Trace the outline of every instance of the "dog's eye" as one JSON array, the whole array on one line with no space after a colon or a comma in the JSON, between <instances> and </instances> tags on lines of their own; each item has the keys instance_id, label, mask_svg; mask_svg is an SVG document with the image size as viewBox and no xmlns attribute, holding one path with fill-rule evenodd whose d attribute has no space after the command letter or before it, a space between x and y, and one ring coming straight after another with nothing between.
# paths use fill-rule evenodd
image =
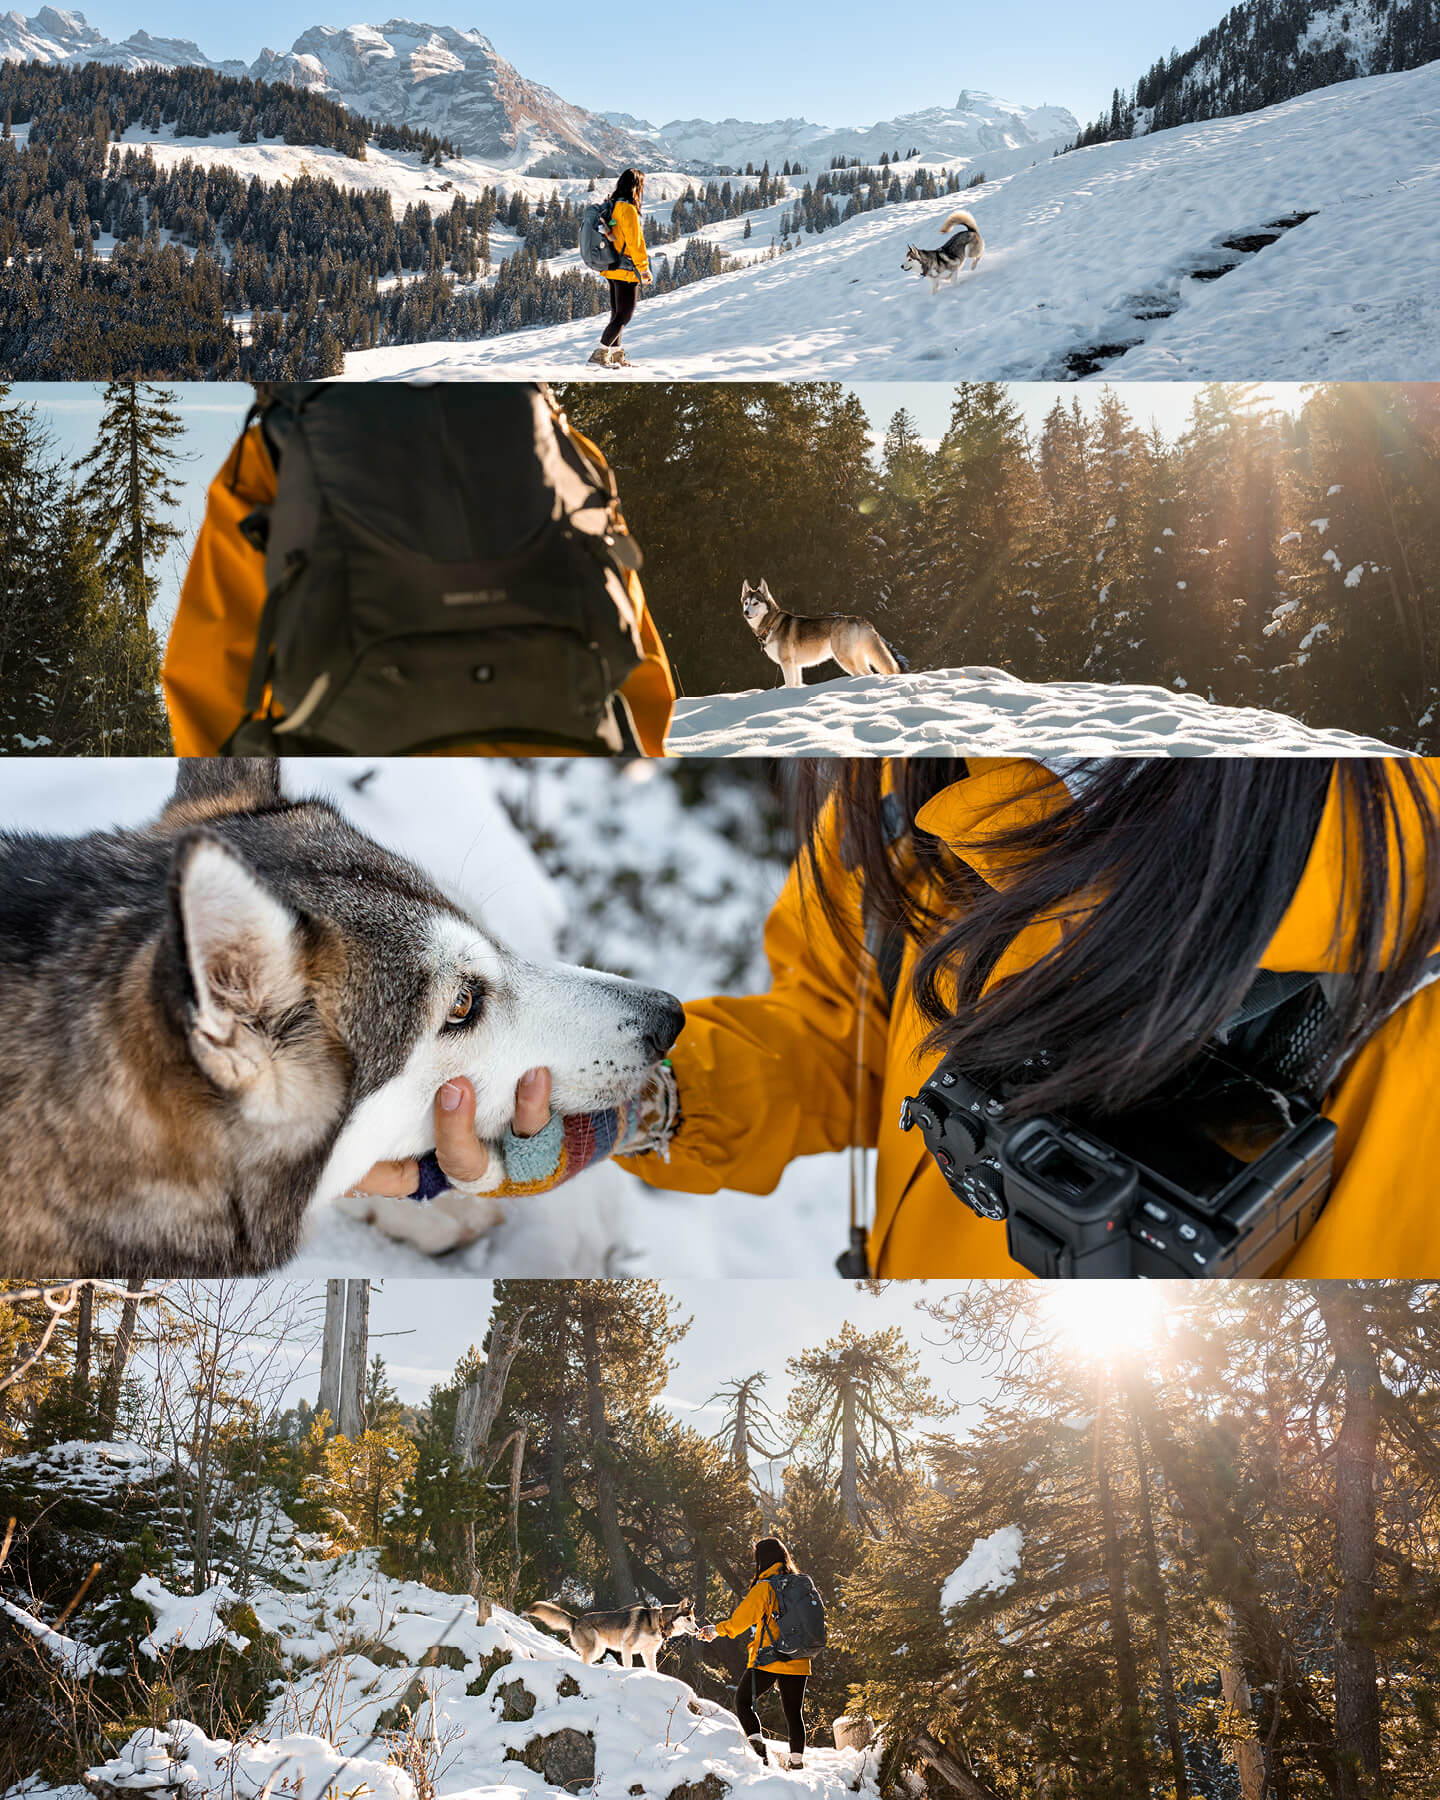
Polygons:
<instances>
[{"instance_id":1,"label":"dog's eye","mask_svg":"<svg viewBox=\"0 0 1440 1800\"><path fill-rule=\"evenodd\" d=\"M456 1028L464 1025L474 1017L480 1005L481 993L478 983L468 980L461 983L454 997L445 1022L447 1028Z\"/></svg>"}]
</instances>

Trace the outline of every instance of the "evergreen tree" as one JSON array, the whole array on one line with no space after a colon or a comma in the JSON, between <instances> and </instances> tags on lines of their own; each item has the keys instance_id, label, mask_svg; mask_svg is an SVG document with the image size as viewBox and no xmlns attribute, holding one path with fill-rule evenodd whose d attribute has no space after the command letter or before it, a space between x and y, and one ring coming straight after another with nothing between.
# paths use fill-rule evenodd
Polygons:
<instances>
[{"instance_id":1,"label":"evergreen tree","mask_svg":"<svg viewBox=\"0 0 1440 1800\"><path fill-rule=\"evenodd\" d=\"M184 534L161 511L178 505L171 469L179 454L171 445L185 433L183 419L173 410L174 392L132 380L110 381L96 444L75 466L90 471L78 489L119 589L138 621L147 619L159 584L154 562Z\"/></svg>"}]
</instances>

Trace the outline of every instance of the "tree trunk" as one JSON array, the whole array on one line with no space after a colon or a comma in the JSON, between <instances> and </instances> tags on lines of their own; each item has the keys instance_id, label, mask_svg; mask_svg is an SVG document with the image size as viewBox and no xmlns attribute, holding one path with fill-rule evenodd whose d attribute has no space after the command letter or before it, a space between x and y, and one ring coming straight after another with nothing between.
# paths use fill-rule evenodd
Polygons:
<instances>
[{"instance_id":1,"label":"tree trunk","mask_svg":"<svg viewBox=\"0 0 1440 1800\"><path fill-rule=\"evenodd\" d=\"M1222 1665L1219 1673L1223 1699L1235 1720L1252 1726L1253 1716L1251 1694L1235 1640L1237 1635L1233 1611L1230 1616L1230 1636L1233 1648L1233 1660ZM1240 1738L1236 1744L1236 1763L1241 1789L1241 1800L1263 1800L1267 1783L1264 1748L1253 1735Z\"/></svg>"},{"instance_id":2,"label":"tree trunk","mask_svg":"<svg viewBox=\"0 0 1440 1800\"><path fill-rule=\"evenodd\" d=\"M326 1436L334 1435L338 1427L345 1307L345 1283L337 1278L326 1281L326 1305L322 1344L322 1364L316 1411L329 1414Z\"/></svg>"},{"instance_id":3,"label":"tree trunk","mask_svg":"<svg viewBox=\"0 0 1440 1800\"><path fill-rule=\"evenodd\" d=\"M841 1479L841 1499L846 1522L853 1529L859 1530L862 1524L858 1488L858 1429L856 1396L853 1385L847 1381L841 1391L842 1416L841 1421L842 1444Z\"/></svg>"},{"instance_id":4,"label":"tree trunk","mask_svg":"<svg viewBox=\"0 0 1440 1800\"><path fill-rule=\"evenodd\" d=\"M88 1405L92 1350L93 1304L94 1295L91 1286L80 1287L77 1298L76 1341L73 1387L76 1403L84 1408Z\"/></svg>"},{"instance_id":5,"label":"tree trunk","mask_svg":"<svg viewBox=\"0 0 1440 1800\"><path fill-rule=\"evenodd\" d=\"M343 1351L340 1381L338 1431L352 1441L362 1436L365 1429L363 1410L364 1387L368 1357L368 1323L369 1281L364 1279L346 1281Z\"/></svg>"},{"instance_id":6,"label":"tree trunk","mask_svg":"<svg viewBox=\"0 0 1440 1800\"><path fill-rule=\"evenodd\" d=\"M1335 1608L1335 1722L1340 1800L1371 1800L1382 1793L1381 1723L1376 1656L1370 1637L1374 1625L1376 1518L1375 1479L1380 1423L1380 1378L1360 1292L1345 1282L1315 1283L1317 1304L1338 1363L1344 1387L1344 1413L1335 1441L1336 1558L1341 1582Z\"/></svg>"},{"instance_id":7,"label":"tree trunk","mask_svg":"<svg viewBox=\"0 0 1440 1800\"><path fill-rule=\"evenodd\" d=\"M974 1776L962 1763L927 1734L922 1732L915 1738L916 1748L923 1761L932 1767L965 1800L999 1800L994 1790Z\"/></svg>"},{"instance_id":8,"label":"tree trunk","mask_svg":"<svg viewBox=\"0 0 1440 1800\"><path fill-rule=\"evenodd\" d=\"M146 616L146 598L144 556L144 510L139 471L139 432L140 428L138 387L133 379L130 383L130 407L128 423L128 449L129 457L128 478L131 546L130 550L133 588L132 603L139 619L144 620Z\"/></svg>"},{"instance_id":9,"label":"tree trunk","mask_svg":"<svg viewBox=\"0 0 1440 1800\"><path fill-rule=\"evenodd\" d=\"M1174 1668L1169 1636L1167 1599L1155 1531L1147 1455L1138 1403L1132 1392L1128 1409L1138 1474L1139 1505L1148 1592L1147 1601L1155 1633L1157 1670L1167 1742L1172 1766L1175 1800L1189 1800L1190 1786L1180 1725Z\"/></svg>"},{"instance_id":10,"label":"tree trunk","mask_svg":"<svg viewBox=\"0 0 1440 1800\"><path fill-rule=\"evenodd\" d=\"M100 1429L105 1437L113 1436L116 1426L122 1384L132 1349L138 1314L138 1295L144 1291L145 1277L132 1277L127 1284L127 1297L123 1305L119 1325L112 1345L100 1399L99 1416Z\"/></svg>"},{"instance_id":11,"label":"tree trunk","mask_svg":"<svg viewBox=\"0 0 1440 1800\"><path fill-rule=\"evenodd\" d=\"M1110 1482L1105 1431L1107 1393L1102 1386L1095 1428L1095 1473L1104 1551L1113 1654L1119 1700L1120 1761L1128 1800L1138 1800L1149 1793L1139 1688L1127 1598L1124 1553L1119 1537Z\"/></svg>"},{"instance_id":12,"label":"tree trunk","mask_svg":"<svg viewBox=\"0 0 1440 1800\"><path fill-rule=\"evenodd\" d=\"M548 1416L545 1451L548 1494L549 1527L547 1538L552 1557L550 1573L552 1590L557 1590L570 1572L569 1542L565 1480L565 1454L566 1442L564 1405L558 1400Z\"/></svg>"},{"instance_id":13,"label":"tree trunk","mask_svg":"<svg viewBox=\"0 0 1440 1800\"><path fill-rule=\"evenodd\" d=\"M491 1435L502 1404L511 1366L520 1347L522 1329L530 1308L520 1308L493 1331L485 1365L476 1380L467 1386L458 1400L451 1447L465 1469L472 1469L485 1459Z\"/></svg>"},{"instance_id":14,"label":"tree trunk","mask_svg":"<svg viewBox=\"0 0 1440 1800\"><path fill-rule=\"evenodd\" d=\"M596 1487L596 1506L604 1550L610 1570L613 1602L621 1606L633 1603L638 1595L620 1525L612 1450L609 1439L594 1301L588 1286L582 1288L580 1311L589 1426Z\"/></svg>"}]
</instances>

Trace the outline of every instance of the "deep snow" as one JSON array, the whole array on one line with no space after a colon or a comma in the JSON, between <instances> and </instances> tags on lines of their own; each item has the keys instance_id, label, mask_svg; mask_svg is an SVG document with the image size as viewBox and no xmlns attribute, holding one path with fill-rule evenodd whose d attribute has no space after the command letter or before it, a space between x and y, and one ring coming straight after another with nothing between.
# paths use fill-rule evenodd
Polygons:
<instances>
[{"instance_id":1,"label":"deep snow","mask_svg":"<svg viewBox=\"0 0 1440 1800\"><path fill-rule=\"evenodd\" d=\"M843 677L798 688L771 688L678 701L667 746L672 754L702 756L808 756L985 754L1284 755L1394 754L1385 744L1341 731L1316 729L1274 712L1216 706L1196 695L1152 687L1073 682L1027 683L992 668L964 668L886 676Z\"/></svg>"},{"instance_id":2,"label":"deep snow","mask_svg":"<svg viewBox=\"0 0 1440 1800\"><path fill-rule=\"evenodd\" d=\"M1423 379L1432 376L1440 306L1435 270L1440 253L1440 61L1412 71L1343 83L1249 115L1215 120L1044 160L960 197L976 214L989 247L979 270L938 293L899 269L909 241L934 245L955 197L868 212L769 261L643 300L625 343L634 363L626 379L1065 379L1110 347L1091 372L1108 379ZM596 335L589 319L468 342L386 347L346 357L348 378L563 377L579 374ZM1250 236L1304 212L1313 215L1255 253L1224 249L1224 239ZM1216 280L1203 277L1228 263L1237 266Z\"/></svg>"}]
</instances>

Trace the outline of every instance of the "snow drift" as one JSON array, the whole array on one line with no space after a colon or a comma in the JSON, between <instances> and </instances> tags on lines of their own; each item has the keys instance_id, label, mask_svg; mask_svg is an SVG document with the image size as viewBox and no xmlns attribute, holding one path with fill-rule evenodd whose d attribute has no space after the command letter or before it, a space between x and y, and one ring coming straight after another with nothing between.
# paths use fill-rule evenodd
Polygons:
<instances>
[{"instance_id":1,"label":"snow drift","mask_svg":"<svg viewBox=\"0 0 1440 1800\"><path fill-rule=\"evenodd\" d=\"M667 746L672 754L703 756L797 755L801 756L1005 754L1034 755L1375 755L1396 753L1378 741L1341 731L1314 728L1272 711L1217 706L1196 695L1152 687L1075 682L1027 683L992 668L961 669L841 678L800 688L769 689L682 700L677 705Z\"/></svg>"}]
</instances>

